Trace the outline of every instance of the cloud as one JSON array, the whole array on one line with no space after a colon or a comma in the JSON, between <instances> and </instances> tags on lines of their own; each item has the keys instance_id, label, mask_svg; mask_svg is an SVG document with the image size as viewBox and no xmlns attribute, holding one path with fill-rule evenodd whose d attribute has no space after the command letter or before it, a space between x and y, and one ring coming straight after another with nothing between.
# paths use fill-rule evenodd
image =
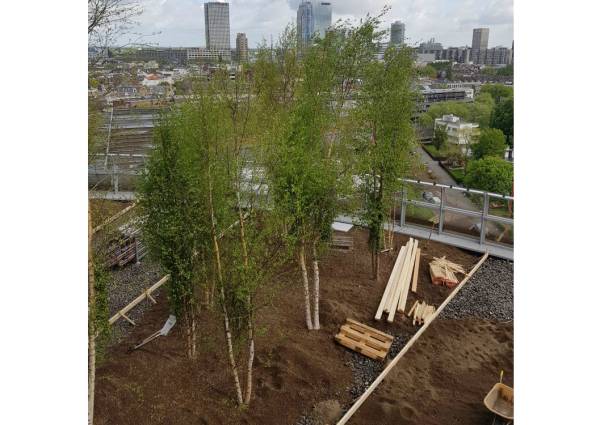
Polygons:
<instances>
[{"instance_id":1,"label":"cloud","mask_svg":"<svg viewBox=\"0 0 600 425\"><path fill-rule=\"evenodd\" d=\"M383 25L386 29L394 20L402 20L406 25L406 34L409 43L413 44L433 38L447 46L470 45L472 36L472 29L478 27L490 27L490 46L499 45L511 46L513 38L513 0L329 0L333 7L333 20L364 17L368 13L372 15L378 14L386 4L392 8L384 18ZM141 0L144 12L139 18L139 25L135 32L148 34L160 31L159 35L147 39L163 46L205 46L203 0ZM230 0L230 21L232 45L234 47L236 32L243 32L247 34L250 46L256 46L262 39L269 40L271 36L275 39L288 23L295 23L296 11L300 0Z\"/></svg>"}]
</instances>

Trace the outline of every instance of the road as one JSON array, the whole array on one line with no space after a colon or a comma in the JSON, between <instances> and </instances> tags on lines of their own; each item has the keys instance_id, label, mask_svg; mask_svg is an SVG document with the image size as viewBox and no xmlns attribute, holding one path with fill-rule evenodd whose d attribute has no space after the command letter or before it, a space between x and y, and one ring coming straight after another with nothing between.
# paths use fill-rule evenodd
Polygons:
<instances>
[{"instance_id":1,"label":"road","mask_svg":"<svg viewBox=\"0 0 600 425\"><path fill-rule=\"evenodd\" d=\"M459 186L450 175L441 167L437 161L433 160L421 146L416 149L420 157L421 161L431 172L429 179L437 183L456 186ZM446 190L446 206L461 208L474 211L478 211L481 209L478 206L474 205L472 201L465 197L463 192L452 190ZM433 192L436 196L441 197L441 190L432 188L427 190Z\"/></svg>"}]
</instances>

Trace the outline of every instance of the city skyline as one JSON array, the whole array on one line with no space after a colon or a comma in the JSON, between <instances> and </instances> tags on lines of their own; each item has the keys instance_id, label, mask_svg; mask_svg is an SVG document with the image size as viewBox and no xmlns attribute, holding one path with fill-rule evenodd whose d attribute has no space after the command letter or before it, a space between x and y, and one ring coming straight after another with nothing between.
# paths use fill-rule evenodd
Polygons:
<instances>
[{"instance_id":1,"label":"city skyline","mask_svg":"<svg viewBox=\"0 0 600 425\"><path fill-rule=\"evenodd\" d=\"M446 47L470 45L474 28L485 27L490 29L489 47L500 46L511 47L513 40L513 6L511 0L488 0L484 1L458 0L332 0L332 23L340 19L359 19L368 13L376 14L388 3L391 8L382 23L382 28L389 29L392 22L399 20L406 24L406 44L417 45L433 37ZM204 0L146 0L142 2L144 13L138 18L139 24L132 30L136 33L145 34L144 42L163 47L194 46L206 46L204 18ZM287 24L296 25L296 13L301 0L233 0L228 2L230 11L231 45L235 44L235 34L242 31L247 35L249 48L254 48L263 40L270 42L271 35L275 41ZM136 36L121 37L118 44L125 44Z\"/></svg>"}]
</instances>

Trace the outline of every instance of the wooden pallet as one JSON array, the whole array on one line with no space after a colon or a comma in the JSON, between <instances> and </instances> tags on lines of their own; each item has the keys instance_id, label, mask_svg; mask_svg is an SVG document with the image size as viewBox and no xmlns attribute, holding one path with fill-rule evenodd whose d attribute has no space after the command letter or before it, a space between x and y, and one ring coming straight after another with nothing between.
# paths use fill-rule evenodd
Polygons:
<instances>
[{"instance_id":1,"label":"wooden pallet","mask_svg":"<svg viewBox=\"0 0 600 425\"><path fill-rule=\"evenodd\" d=\"M335 340L340 344L373 359L380 360L384 360L388 352L394 337L390 335L351 319L347 319L346 323L340 327L340 332L335 336Z\"/></svg>"}]
</instances>

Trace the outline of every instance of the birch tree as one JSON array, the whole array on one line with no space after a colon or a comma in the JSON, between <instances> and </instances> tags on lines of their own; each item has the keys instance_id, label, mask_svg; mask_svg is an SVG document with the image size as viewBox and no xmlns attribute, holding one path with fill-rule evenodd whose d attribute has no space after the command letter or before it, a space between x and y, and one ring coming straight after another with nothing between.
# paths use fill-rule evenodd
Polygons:
<instances>
[{"instance_id":1,"label":"birch tree","mask_svg":"<svg viewBox=\"0 0 600 425\"><path fill-rule=\"evenodd\" d=\"M305 301L304 305L306 326L309 330L320 329L319 309L320 287L318 253L321 242L329 238L331 224L336 214L338 191L340 184L339 174L340 165L332 155L331 142L331 133L334 127L334 115L331 108L332 92L335 80L335 56L337 52L332 41L334 35L330 35L303 51L298 92L281 126L281 130L275 137L272 155L269 162L270 184L270 194L287 231L289 242L294 248L301 276ZM312 257L313 289L311 298L310 279L306 259Z\"/></svg>"},{"instance_id":2,"label":"birch tree","mask_svg":"<svg viewBox=\"0 0 600 425\"><path fill-rule=\"evenodd\" d=\"M357 127L355 135L355 148L359 158L357 171L361 181L360 190L364 196L365 204L359 216L369 229L369 245L371 252L373 278L377 280L379 268L379 254L382 230L386 215L393 205L395 193L401 188L399 179L411 169L410 149L414 144L414 137L411 119L414 112L415 96L411 87L413 80L414 70L411 51L407 48L395 48L391 47L386 50L383 62L373 61L366 66L364 81L356 109L352 115Z\"/></svg>"}]
</instances>

